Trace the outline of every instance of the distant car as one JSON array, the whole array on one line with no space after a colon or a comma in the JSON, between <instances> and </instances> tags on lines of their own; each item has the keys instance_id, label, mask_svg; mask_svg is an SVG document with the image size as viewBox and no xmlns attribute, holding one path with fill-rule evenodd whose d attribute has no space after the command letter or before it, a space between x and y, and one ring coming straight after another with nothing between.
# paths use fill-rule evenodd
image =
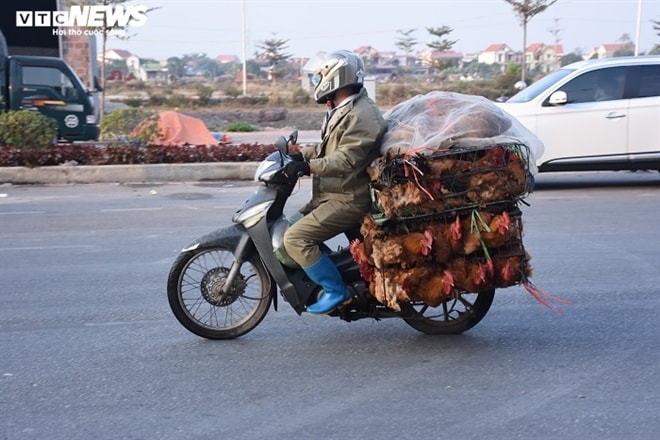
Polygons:
<instances>
[{"instance_id":1,"label":"distant car","mask_svg":"<svg viewBox=\"0 0 660 440\"><path fill-rule=\"evenodd\" d=\"M538 136L545 146L544 154L536 161L540 172L560 171L613 170L660 170L660 56L636 56L583 61L563 67L532 84L498 106L516 118L525 126Z\"/></svg>"}]
</instances>

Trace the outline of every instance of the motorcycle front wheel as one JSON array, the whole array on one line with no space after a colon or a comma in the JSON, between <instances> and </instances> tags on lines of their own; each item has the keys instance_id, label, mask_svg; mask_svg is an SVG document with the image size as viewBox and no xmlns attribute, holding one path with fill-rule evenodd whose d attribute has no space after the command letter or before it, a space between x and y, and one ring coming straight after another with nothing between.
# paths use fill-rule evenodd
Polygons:
<instances>
[{"instance_id":1,"label":"motorcycle front wheel","mask_svg":"<svg viewBox=\"0 0 660 440\"><path fill-rule=\"evenodd\" d=\"M258 256L254 256L243 263L237 276L227 293L221 292L234 259L231 249L219 248L211 248L197 249L180 254L170 270L167 288L169 305L176 318L186 329L199 336L209 339L232 339L244 335L256 327L267 314L272 298L272 286L271 279Z\"/></svg>"},{"instance_id":2,"label":"motorcycle front wheel","mask_svg":"<svg viewBox=\"0 0 660 440\"><path fill-rule=\"evenodd\" d=\"M480 322L487 313L493 301L495 289L479 293L460 293L457 297L448 299L436 307L432 307L422 302L412 302L401 308L405 315L403 319L410 326L423 333L433 335L440 335L459 334L470 329Z\"/></svg>"}]
</instances>

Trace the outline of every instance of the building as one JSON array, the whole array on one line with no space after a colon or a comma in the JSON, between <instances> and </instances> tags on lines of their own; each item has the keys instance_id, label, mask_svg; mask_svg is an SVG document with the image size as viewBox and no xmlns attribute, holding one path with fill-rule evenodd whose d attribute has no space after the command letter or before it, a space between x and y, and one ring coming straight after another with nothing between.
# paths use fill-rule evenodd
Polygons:
<instances>
[{"instance_id":1,"label":"building","mask_svg":"<svg viewBox=\"0 0 660 440\"><path fill-rule=\"evenodd\" d=\"M455 66L460 64L464 58L464 54L456 51L436 51L429 49L418 54L418 58L421 58L421 65L427 67L431 67L439 65L450 66Z\"/></svg>"},{"instance_id":2,"label":"building","mask_svg":"<svg viewBox=\"0 0 660 440\"><path fill-rule=\"evenodd\" d=\"M127 50L119 49L107 49L105 52L105 61L106 63L114 61L126 61L133 54Z\"/></svg>"},{"instance_id":3,"label":"building","mask_svg":"<svg viewBox=\"0 0 660 440\"><path fill-rule=\"evenodd\" d=\"M217 55L214 60L216 62L219 64L240 64L241 60L235 55L223 54L219 55Z\"/></svg>"},{"instance_id":4,"label":"building","mask_svg":"<svg viewBox=\"0 0 660 440\"><path fill-rule=\"evenodd\" d=\"M563 56L563 46L558 44L547 45L543 43L534 43L529 45L525 52L525 63L528 70L538 69L544 73L548 73L558 69L561 64L561 59Z\"/></svg>"},{"instance_id":5,"label":"building","mask_svg":"<svg viewBox=\"0 0 660 440\"><path fill-rule=\"evenodd\" d=\"M591 59L596 58L600 59L613 57L617 51L625 50L629 50L634 52L635 46L632 42L627 42L625 43L621 43L605 44L598 46L594 47L585 57L585 59Z\"/></svg>"},{"instance_id":6,"label":"building","mask_svg":"<svg viewBox=\"0 0 660 440\"><path fill-rule=\"evenodd\" d=\"M515 60L515 52L507 45L503 43L496 43L490 45L478 55L477 59L479 63L488 64L496 64L505 65Z\"/></svg>"},{"instance_id":7,"label":"building","mask_svg":"<svg viewBox=\"0 0 660 440\"><path fill-rule=\"evenodd\" d=\"M129 75L141 81L168 81L168 69L166 64L167 63L149 59L143 59L135 55L131 55L126 61Z\"/></svg>"}]
</instances>

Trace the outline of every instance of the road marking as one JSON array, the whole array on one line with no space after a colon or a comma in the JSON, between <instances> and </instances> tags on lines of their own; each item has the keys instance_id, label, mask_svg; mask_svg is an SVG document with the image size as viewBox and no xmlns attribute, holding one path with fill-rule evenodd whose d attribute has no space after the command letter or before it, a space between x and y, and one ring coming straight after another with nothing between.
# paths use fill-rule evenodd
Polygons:
<instances>
[{"instance_id":1,"label":"road marking","mask_svg":"<svg viewBox=\"0 0 660 440\"><path fill-rule=\"evenodd\" d=\"M142 211L158 211L162 210L162 207L155 207L151 208L121 208L105 209L101 209L100 212L121 212Z\"/></svg>"},{"instance_id":2,"label":"road marking","mask_svg":"<svg viewBox=\"0 0 660 440\"><path fill-rule=\"evenodd\" d=\"M47 212L45 211L18 211L14 212L0 212L0 215L25 215L40 214L44 214Z\"/></svg>"},{"instance_id":3,"label":"road marking","mask_svg":"<svg viewBox=\"0 0 660 440\"><path fill-rule=\"evenodd\" d=\"M157 319L153 320L147 320L125 321L119 321L97 322L87 322L83 323L83 326L90 327L115 326L122 326L134 324L142 325L146 324L161 323L167 323L172 321L169 319Z\"/></svg>"},{"instance_id":4,"label":"road marking","mask_svg":"<svg viewBox=\"0 0 660 440\"><path fill-rule=\"evenodd\" d=\"M94 245L58 245L54 246L35 246L13 247L0 247L0 251L12 251L35 250L49 250L72 249L94 249L97 247Z\"/></svg>"}]
</instances>

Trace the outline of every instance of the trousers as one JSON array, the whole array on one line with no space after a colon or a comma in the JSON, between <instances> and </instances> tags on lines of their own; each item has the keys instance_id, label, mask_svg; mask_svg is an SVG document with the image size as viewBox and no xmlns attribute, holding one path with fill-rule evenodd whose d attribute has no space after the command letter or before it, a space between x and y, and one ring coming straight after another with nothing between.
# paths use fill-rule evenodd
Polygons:
<instances>
[{"instance_id":1,"label":"trousers","mask_svg":"<svg viewBox=\"0 0 660 440\"><path fill-rule=\"evenodd\" d=\"M364 216L370 210L370 204L360 204L353 201L328 200L322 202L303 217L288 228L284 236L283 244L286 251L292 259L298 263L301 267L306 268L316 264L323 256L318 244L360 225Z\"/></svg>"}]
</instances>

